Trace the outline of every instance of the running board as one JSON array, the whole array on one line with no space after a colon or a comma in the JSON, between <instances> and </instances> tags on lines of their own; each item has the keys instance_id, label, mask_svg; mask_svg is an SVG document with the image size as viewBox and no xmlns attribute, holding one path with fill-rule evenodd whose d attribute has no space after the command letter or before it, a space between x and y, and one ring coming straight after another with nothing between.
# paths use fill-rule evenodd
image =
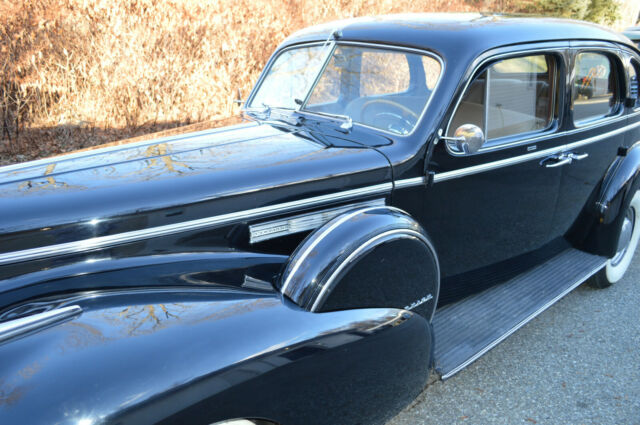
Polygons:
<instances>
[{"instance_id":1,"label":"running board","mask_svg":"<svg viewBox=\"0 0 640 425\"><path fill-rule=\"evenodd\" d=\"M435 335L435 369L444 381L477 359L546 309L598 271L606 264L606 258L590 254L574 249L567 249L545 263L517 276L506 282L437 310L432 322Z\"/></svg>"}]
</instances>

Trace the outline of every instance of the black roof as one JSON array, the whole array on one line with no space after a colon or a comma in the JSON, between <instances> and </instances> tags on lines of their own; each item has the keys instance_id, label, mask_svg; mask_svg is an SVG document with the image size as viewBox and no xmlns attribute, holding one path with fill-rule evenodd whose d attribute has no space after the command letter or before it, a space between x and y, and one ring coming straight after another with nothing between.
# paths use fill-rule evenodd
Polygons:
<instances>
[{"instance_id":1,"label":"black roof","mask_svg":"<svg viewBox=\"0 0 640 425\"><path fill-rule=\"evenodd\" d=\"M637 42L640 41L640 27L632 27L625 29L623 32L623 34L633 41Z\"/></svg>"},{"instance_id":2,"label":"black roof","mask_svg":"<svg viewBox=\"0 0 640 425\"><path fill-rule=\"evenodd\" d=\"M327 39L333 30L340 30L342 40L393 44L431 50L444 53L453 52L467 46L477 54L498 46L539 41L549 41L573 39L612 41L629 45L629 41L622 35L599 25L578 21L562 19L522 17L471 13L455 14L437 13L435 14L405 14L358 18L332 22L307 28L295 33L285 40L284 45Z\"/></svg>"}]
</instances>

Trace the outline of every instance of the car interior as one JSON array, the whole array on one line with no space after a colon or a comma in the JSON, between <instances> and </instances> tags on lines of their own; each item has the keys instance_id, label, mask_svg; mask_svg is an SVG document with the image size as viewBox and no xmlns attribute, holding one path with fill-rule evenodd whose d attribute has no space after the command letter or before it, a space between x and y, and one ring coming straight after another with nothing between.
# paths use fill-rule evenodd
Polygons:
<instances>
[{"instance_id":1,"label":"car interior","mask_svg":"<svg viewBox=\"0 0 640 425\"><path fill-rule=\"evenodd\" d=\"M425 107L439 77L440 63L433 58L417 54L378 49L347 46L339 46L315 88L306 106L306 110L350 116L354 122L400 134L407 134L412 130Z\"/></svg>"},{"instance_id":2,"label":"car interior","mask_svg":"<svg viewBox=\"0 0 640 425\"><path fill-rule=\"evenodd\" d=\"M453 133L460 126L466 124L474 124L484 131L487 140L495 139L507 136L542 130L548 127L552 120L556 73L556 65L553 55L537 55L528 57L508 59L495 63L486 69L471 83L462 99L449 127L449 132Z\"/></svg>"}]
</instances>

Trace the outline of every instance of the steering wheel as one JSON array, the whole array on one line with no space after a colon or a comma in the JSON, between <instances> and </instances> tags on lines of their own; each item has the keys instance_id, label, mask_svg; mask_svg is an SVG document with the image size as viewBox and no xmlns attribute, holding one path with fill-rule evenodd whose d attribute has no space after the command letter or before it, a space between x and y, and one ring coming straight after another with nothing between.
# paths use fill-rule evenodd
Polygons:
<instances>
[{"instance_id":1,"label":"steering wheel","mask_svg":"<svg viewBox=\"0 0 640 425\"><path fill-rule=\"evenodd\" d=\"M377 104L387 105L395 108L397 113L386 110L379 112L373 115L371 122L375 122L377 127L381 127L383 126L390 130L401 134L405 134L411 131L415 125L419 117L416 113L407 107L397 102L386 99L373 99L364 103L361 110L361 117L365 118L367 109ZM386 126L382 125L384 122Z\"/></svg>"}]
</instances>

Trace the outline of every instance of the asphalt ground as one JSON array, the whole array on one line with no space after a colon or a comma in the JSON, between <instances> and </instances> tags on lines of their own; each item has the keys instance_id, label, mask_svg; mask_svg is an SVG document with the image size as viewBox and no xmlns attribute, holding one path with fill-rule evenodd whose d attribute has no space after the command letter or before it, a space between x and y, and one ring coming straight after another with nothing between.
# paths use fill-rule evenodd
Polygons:
<instances>
[{"instance_id":1,"label":"asphalt ground","mask_svg":"<svg viewBox=\"0 0 640 425\"><path fill-rule=\"evenodd\" d=\"M597 290L583 284L464 370L446 381L435 381L410 405L386 425L455 424L483 424L616 424L633 425L640 424L640 249L638 249L626 275L609 289Z\"/></svg>"}]
</instances>

